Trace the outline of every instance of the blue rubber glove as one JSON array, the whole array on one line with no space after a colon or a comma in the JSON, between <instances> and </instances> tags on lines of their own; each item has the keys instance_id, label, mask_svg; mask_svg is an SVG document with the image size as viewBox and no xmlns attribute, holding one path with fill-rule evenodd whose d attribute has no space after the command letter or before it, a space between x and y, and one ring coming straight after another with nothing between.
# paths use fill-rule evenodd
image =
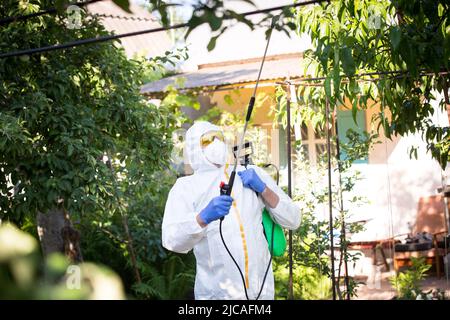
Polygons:
<instances>
[{"instance_id":1,"label":"blue rubber glove","mask_svg":"<svg viewBox=\"0 0 450 320\"><path fill-rule=\"evenodd\" d=\"M250 188L256 192L261 193L265 190L266 186L266 185L259 177L253 168L238 172L238 174L240 177L243 183L244 187Z\"/></svg>"},{"instance_id":2,"label":"blue rubber glove","mask_svg":"<svg viewBox=\"0 0 450 320\"><path fill-rule=\"evenodd\" d=\"M213 221L219 219L224 216L228 214L233 201L232 197L225 195L214 197L209 203L200 213L200 217L202 221L206 224L208 224Z\"/></svg>"}]
</instances>

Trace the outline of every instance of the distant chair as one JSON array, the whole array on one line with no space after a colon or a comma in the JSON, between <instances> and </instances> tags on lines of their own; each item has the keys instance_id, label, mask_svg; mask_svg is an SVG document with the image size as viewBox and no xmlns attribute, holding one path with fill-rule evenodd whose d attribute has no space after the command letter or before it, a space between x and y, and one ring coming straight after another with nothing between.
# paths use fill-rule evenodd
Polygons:
<instances>
[{"instance_id":1,"label":"distant chair","mask_svg":"<svg viewBox=\"0 0 450 320\"><path fill-rule=\"evenodd\" d=\"M441 275L441 257L445 256L449 251L448 247L449 243L448 230L447 223L445 217L445 210L444 197L441 195L432 195L434 196L422 197L419 200L416 222L412 230L412 237L418 233L426 232L432 235L432 241L415 243L408 243L404 244L400 243L399 238L407 234L398 235L394 237L394 268L397 273L401 267L410 265L412 257L424 257L427 263L435 266L438 279Z\"/></svg>"}]
</instances>

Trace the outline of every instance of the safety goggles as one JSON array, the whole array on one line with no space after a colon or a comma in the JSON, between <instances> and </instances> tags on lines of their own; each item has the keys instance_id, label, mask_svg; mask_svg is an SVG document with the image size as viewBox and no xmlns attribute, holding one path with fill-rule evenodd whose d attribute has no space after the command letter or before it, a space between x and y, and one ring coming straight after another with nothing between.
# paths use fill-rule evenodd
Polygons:
<instances>
[{"instance_id":1,"label":"safety goggles","mask_svg":"<svg viewBox=\"0 0 450 320\"><path fill-rule=\"evenodd\" d=\"M203 148L207 146L212 143L215 139L217 139L223 142L225 141L223 134L221 131L209 131L201 136L200 143L201 147Z\"/></svg>"}]
</instances>

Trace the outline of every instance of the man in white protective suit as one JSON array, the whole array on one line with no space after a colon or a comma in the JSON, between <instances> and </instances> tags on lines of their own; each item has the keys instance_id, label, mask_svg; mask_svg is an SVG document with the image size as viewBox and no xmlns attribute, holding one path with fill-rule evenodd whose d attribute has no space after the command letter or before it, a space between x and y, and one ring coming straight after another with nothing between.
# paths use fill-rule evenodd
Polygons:
<instances>
[{"instance_id":1,"label":"man in white protective suit","mask_svg":"<svg viewBox=\"0 0 450 320\"><path fill-rule=\"evenodd\" d=\"M221 217L225 217L222 225L224 241L242 271L249 299L256 299L260 291L270 258L268 244L263 232L262 213L265 206L274 221L283 227L292 230L298 229L301 219L300 210L265 171L256 166L238 166L235 180L231 196L220 195L220 182L228 183L232 169L232 165L227 164L228 150L220 128L207 122L201 121L194 124L186 133L185 146L189 162L194 171L193 175L179 178L170 191L166 204L162 227L162 244L166 249L180 253L186 253L193 249L196 259L195 299L246 299L242 277L225 248L219 233L219 222ZM271 266L259 299L274 299L274 280Z\"/></svg>"}]
</instances>

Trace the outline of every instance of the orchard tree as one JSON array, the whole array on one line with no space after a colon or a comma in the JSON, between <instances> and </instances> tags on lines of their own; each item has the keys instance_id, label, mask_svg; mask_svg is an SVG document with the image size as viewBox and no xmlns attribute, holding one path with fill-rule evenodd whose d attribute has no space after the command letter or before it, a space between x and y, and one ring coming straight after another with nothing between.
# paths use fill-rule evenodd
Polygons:
<instances>
[{"instance_id":1,"label":"orchard tree","mask_svg":"<svg viewBox=\"0 0 450 320\"><path fill-rule=\"evenodd\" d=\"M64 251L76 261L82 260L77 243L79 236L70 221L70 217L77 219L87 214L100 211L105 215L118 213L122 218L128 253L133 257L133 248L126 217L126 201L121 190L130 188L141 180L150 183L148 177L167 166L171 150L171 132L174 128L175 119L169 107L151 105L138 93L145 73L145 63L127 59L123 50L115 42L106 42L92 45L27 56L13 57L0 60L0 219L14 222L20 226L34 225L37 216L42 248L45 254L54 251ZM0 29L0 52L8 52L15 49L31 48L109 34L95 17L84 18L79 29L69 29L62 15L45 15L36 18L10 23ZM52 1L26 1L1 1L0 8L0 18L37 12L52 5Z\"/></svg>"},{"instance_id":2,"label":"orchard tree","mask_svg":"<svg viewBox=\"0 0 450 320\"><path fill-rule=\"evenodd\" d=\"M314 49L305 52L305 69L315 70L315 76L324 78L323 87L311 87L301 88L300 95L306 104L310 103L325 106L325 96L333 107L347 99L351 102L354 116L359 108L370 108L376 103L381 103L381 110L377 115L377 120L388 139L395 135L402 136L413 133L421 133L432 155L444 170L450 158L450 128L435 126L429 119L434 111L430 103L433 98L438 99L440 108L445 109L450 103L448 96L449 80L450 38L450 3L446 0L344 0L327 2L319 5L305 6L296 10L296 22L299 33L310 35Z\"/></svg>"}]
</instances>

